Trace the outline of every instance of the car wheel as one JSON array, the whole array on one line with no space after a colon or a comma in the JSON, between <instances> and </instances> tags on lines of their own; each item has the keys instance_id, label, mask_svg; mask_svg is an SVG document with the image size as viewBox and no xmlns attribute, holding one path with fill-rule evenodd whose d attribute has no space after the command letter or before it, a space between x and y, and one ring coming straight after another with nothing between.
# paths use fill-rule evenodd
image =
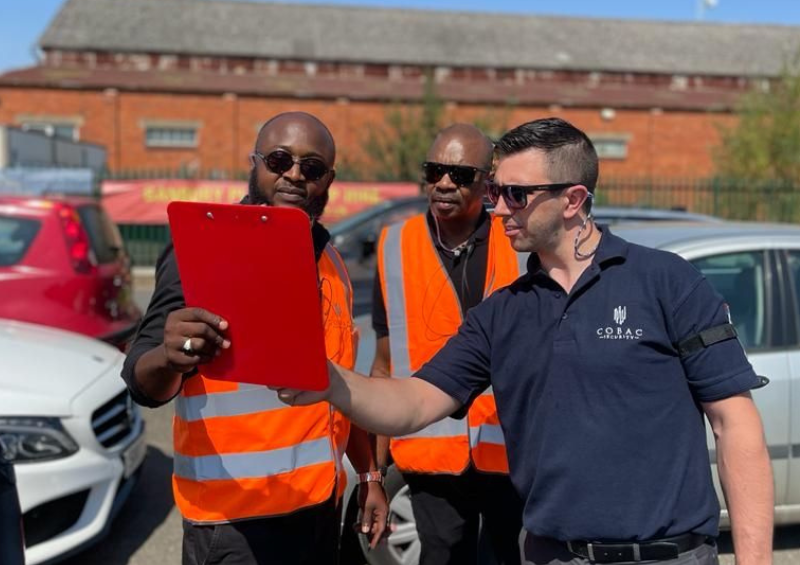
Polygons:
<instances>
[{"instance_id":1,"label":"car wheel","mask_svg":"<svg viewBox=\"0 0 800 565\"><path fill-rule=\"evenodd\" d=\"M389 522L392 533L373 550L369 550L367 536L358 535L358 539L365 557L369 565L418 565L419 561L421 548L411 504L410 491L401 474L395 467L391 466L388 471L385 483L385 489L390 502L390 511Z\"/></svg>"}]
</instances>

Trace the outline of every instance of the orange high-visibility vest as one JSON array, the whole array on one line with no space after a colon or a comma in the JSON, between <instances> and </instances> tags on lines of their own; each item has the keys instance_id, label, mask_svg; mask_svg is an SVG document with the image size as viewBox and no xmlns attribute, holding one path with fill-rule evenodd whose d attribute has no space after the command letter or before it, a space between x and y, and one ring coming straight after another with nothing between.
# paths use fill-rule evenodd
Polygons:
<instances>
[{"instance_id":1,"label":"orange high-visibility vest","mask_svg":"<svg viewBox=\"0 0 800 565\"><path fill-rule=\"evenodd\" d=\"M349 435L349 421L326 402L304 407L289 407L278 400L276 393L264 386L215 380L196 375L186 381L176 401L173 423L174 453L173 489L176 503L185 519L195 523L223 523L243 519L282 515L329 500L335 489L339 497L344 491L346 475L341 463ZM328 244L318 263L327 356L333 361L351 369L354 365L356 347L352 311L352 288L343 261L333 247Z\"/></svg>"},{"instance_id":2,"label":"orange high-visibility vest","mask_svg":"<svg viewBox=\"0 0 800 565\"><path fill-rule=\"evenodd\" d=\"M452 283L435 247L425 213L384 229L379 240L378 267L387 316L393 377L409 377L435 355L457 331L463 320L461 307ZM467 419L446 418L415 433L391 439L392 457L400 470L415 473L460 474L473 462L476 468L484 472L509 473L503 435L497 415L494 397L490 388L472 402ZM517 255L505 235L500 218L493 218L488 243L488 257L484 290L484 298L496 289L508 285L524 273L527 256Z\"/></svg>"}]
</instances>

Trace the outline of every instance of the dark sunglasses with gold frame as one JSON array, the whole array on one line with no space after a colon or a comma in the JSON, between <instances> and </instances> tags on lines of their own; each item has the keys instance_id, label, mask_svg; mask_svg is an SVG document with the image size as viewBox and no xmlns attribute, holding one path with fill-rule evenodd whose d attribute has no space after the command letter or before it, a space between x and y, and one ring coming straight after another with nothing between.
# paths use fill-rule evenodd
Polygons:
<instances>
[{"instance_id":1,"label":"dark sunglasses with gold frame","mask_svg":"<svg viewBox=\"0 0 800 565\"><path fill-rule=\"evenodd\" d=\"M286 150L277 149L266 155L257 152L251 153L251 158L255 165L255 158L261 159L268 170L278 175L283 175L293 167L296 162L299 165L302 176L308 181L315 181L319 180L331 170L320 158L314 157L309 157L297 158Z\"/></svg>"}]
</instances>

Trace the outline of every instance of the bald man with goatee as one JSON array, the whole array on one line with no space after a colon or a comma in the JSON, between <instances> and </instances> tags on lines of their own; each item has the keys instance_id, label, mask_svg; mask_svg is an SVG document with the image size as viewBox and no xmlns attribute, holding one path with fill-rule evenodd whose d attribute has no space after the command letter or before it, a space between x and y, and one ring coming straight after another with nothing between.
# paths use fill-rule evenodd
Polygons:
<instances>
[{"instance_id":1,"label":"bald man with goatee","mask_svg":"<svg viewBox=\"0 0 800 565\"><path fill-rule=\"evenodd\" d=\"M155 291L121 373L135 402L153 408L175 399L173 492L184 521L183 564L253 565L258 564L305 565L336 564L338 560L341 500L345 478L340 459L344 449L359 474L359 500L362 510L361 530L374 546L383 535L389 507L368 437L328 404L297 409L280 404L274 392L262 386L209 379L203 376L203 365L230 346L228 321L202 308L186 308L173 248L170 243L158 260ZM329 241L331 236L318 220L327 203L330 184L335 178L335 142L328 128L312 114L292 112L275 115L261 129L250 157L251 172L245 204L299 208L308 214L323 298L332 307L322 312L329 359L352 368L355 360L356 336L350 305L351 285L340 257ZM281 296L252 296L253 301L277 301Z\"/></svg>"},{"instance_id":2,"label":"bald man with goatee","mask_svg":"<svg viewBox=\"0 0 800 565\"><path fill-rule=\"evenodd\" d=\"M374 377L408 378L439 351L451 336L455 335L467 311L496 289L511 283L520 275L519 259L503 233L503 226L484 209L485 183L492 164L493 146L489 139L473 125L455 124L438 133L421 168L430 207L426 213L386 228L380 237L372 321L377 337L375 360L370 374ZM479 561L479 524L498 565L519 565L522 503L510 483L503 434L498 421L493 395L489 392L476 398L471 408L459 418L448 418L411 435L391 439L391 457L408 484L421 547L420 565L476 565ZM378 438L378 462L383 466L388 462L389 438Z\"/></svg>"}]
</instances>

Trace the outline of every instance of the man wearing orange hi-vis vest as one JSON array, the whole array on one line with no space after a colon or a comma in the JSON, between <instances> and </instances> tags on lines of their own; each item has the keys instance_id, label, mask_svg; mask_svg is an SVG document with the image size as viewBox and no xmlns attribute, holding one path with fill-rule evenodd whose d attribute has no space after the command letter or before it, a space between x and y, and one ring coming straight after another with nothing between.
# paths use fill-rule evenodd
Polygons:
<instances>
[{"instance_id":1,"label":"man wearing orange hi-vis vest","mask_svg":"<svg viewBox=\"0 0 800 565\"><path fill-rule=\"evenodd\" d=\"M373 304L373 324L377 340L371 377L408 378L439 351L460 326L466 312L495 290L516 280L524 266L504 235L502 224L484 209L484 185L492 163L493 144L474 126L458 123L439 132L421 168L430 205L427 212L386 228L379 239L378 262ZM491 389L475 400L464 419L447 418L413 434L391 439L391 457L408 484L421 547L420 565L467 565L479 563L479 529L499 565L520 564L521 502L509 479L505 444ZM388 438L379 437L377 459L382 466L388 462Z\"/></svg>"},{"instance_id":2,"label":"man wearing orange hi-vis vest","mask_svg":"<svg viewBox=\"0 0 800 565\"><path fill-rule=\"evenodd\" d=\"M171 243L158 260L155 291L121 373L135 402L155 408L176 397L173 426L174 452L173 488L176 504L184 519L183 564L262 565L337 565L342 494L346 483L341 457L346 452L360 476L361 532L369 535L373 548L385 530L388 506L369 437L329 404L290 408L279 402L275 392L263 386L204 378L202 365L230 346L227 321L203 308L186 308L174 253ZM355 363L357 337L352 319L352 287L341 257L329 243L330 235L317 220L323 212L334 176L335 146L330 130L315 117L298 111L276 115L260 129L252 155L249 191L242 204L286 206L303 209L309 216L322 298L326 353L332 361L351 368ZM281 300L280 296L252 296L252 301ZM264 325L278 322L264 319Z\"/></svg>"}]
</instances>

